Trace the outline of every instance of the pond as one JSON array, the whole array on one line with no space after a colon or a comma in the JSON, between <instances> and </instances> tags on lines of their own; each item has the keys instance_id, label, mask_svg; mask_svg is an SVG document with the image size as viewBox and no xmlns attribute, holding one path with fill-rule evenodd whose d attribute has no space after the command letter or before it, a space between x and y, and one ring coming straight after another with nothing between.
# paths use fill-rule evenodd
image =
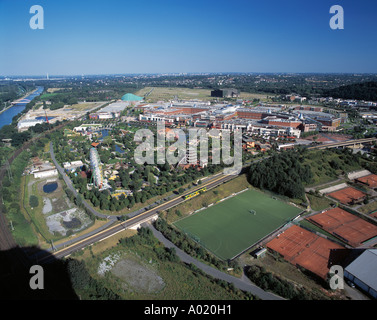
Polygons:
<instances>
[{"instance_id":1,"label":"pond","mask_svg":"<svg viewBox=\"0 0 377 320\"><path fill-rule=\"evenodd\" d=\"M38 120L46 120L46 117L45 116L39 116L34 119ZM49 116L47 117L49 121L50 120L51 120L55 118L56 117Z\"/></svg>"},{"instance_id":2,"label":"pond","mask_svg":"<svg viewBox=\"0 0 377 320\"><path fill-rule=\"evenodd\" d=\"M43 187L43 191L46 193L51 193L56 190L58 186L57 182L53 182L51 183L45 184Z\"/></svg>"},{"instance_id":3,"label":"pond","mask_svg":"<svg viewBox=\"0 0 377 320\"><path fill-rule=\"evenodd\" d=\"M118 145L115 145L115 151L116 151L122 154L126 152L125 151L121 149Z\"/></svg>"}]
</instances>

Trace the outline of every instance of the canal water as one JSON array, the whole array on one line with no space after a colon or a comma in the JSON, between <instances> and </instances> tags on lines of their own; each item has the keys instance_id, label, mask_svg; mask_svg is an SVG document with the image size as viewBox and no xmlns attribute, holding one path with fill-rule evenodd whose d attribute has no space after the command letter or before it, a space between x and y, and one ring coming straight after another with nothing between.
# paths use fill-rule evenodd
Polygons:
<instances>
[{"instance_id":1,"label":"canal water","mask_svg":"<svg viewBox=\"0 0 377 320\"><path fill-rule=\"evenodd\" d=\"M28 103L18 103L16 104L0 114L0 127L1 129L4 125L8 125L12 123L12 120L14 116L15 116L24 110L27 104ZM25 98L31 101L32 100L43 92L44 88L45 87L38 87L37 90Z\"/></svg>"}]
</instances>

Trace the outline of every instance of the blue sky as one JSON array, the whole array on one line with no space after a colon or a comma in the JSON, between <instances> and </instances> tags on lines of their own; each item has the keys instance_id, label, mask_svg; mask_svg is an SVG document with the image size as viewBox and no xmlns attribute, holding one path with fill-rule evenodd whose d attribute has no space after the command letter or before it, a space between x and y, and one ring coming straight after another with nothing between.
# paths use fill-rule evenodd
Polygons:
<instances>
[{"instance_id":1,"label":"blue sky","mask_svg":"<svg viewBox=\"0 0 377 320\"><path fill-rule=\"evenodd\" d=\"M271 1L237 0L153 0L102 0L0 0L0 75L56 75L142 73L209 72L320 72L377 73L377 1L373 0L310 0L275 0ZM332 30L329 25L331 15L328 10L334 4L342 5L344 12L344 30ZM32 30L28 24L32 16L29 12L31 5L42 5L44 12L44 30Z\"/></svg>"}]
</instances>

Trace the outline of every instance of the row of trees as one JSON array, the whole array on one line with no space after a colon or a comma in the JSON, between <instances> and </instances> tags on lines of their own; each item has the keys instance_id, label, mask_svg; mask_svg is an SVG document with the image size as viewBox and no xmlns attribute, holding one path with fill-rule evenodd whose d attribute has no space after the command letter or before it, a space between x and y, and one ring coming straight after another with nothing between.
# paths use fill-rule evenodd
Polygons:
<instances>
[{"instance_id":1,"label":"row of trees","mask_svg":"<svg viewBox=\"0 0 377 320\"><path fill-rule=\"evenodd\" d=\"M377 101L377 81L369 81L365 82L347 85L342 86L329 90L325 91L325 95L336 98L351 99L371 101Z\"/></svg>"},{"instance_id":2,"label":"row of trees","mask_svg":"<svg viewBox=\"0 0 377 320\"><path fill-rule=\"evenodd\" d=\"M298 152L290 150L286 152L278 154L275 154L269 158L251 165L249 170L248 179L249 183L258 188L262 189L266 189L291 198L302 198L304 194L304 183L310 183L312 179L313 175L309 166L300 164L300 156Z\"/></svg>"},{"instance_id":3,"label":"row of trees","mask_svg":"<svg viewBox=\"0 0 377 320\"><path fill-rule=\"evenodd\" d=\"M138 229L138 233L132 237L124 238L120 239L119 242L122 246L127 248L134 247L137 245L143 245L151 247L156 254L157 258L162 261L179 262L180 260L176 253L175 248L169 248L162 246L160 246L158 240L154 237L153 232L148 228L142 227Z\"/></svg>"},{"instance_id":4,"label":"row of trees","mask_svg":"<svg viewBox=\"0 0 377 320\"><path fill-rule=\"evenodd\" d=\"M246 276L259 287L264 290L271 291L282 297L292 300L322 300L326 298L326 296L322 294L318 293L314 291L309 291L301 286L301 288L294 285L293 283L276 276L269 272L263 267L254 265L252 266L246 266L245 272Z\"/></svg>"}]
</instances>

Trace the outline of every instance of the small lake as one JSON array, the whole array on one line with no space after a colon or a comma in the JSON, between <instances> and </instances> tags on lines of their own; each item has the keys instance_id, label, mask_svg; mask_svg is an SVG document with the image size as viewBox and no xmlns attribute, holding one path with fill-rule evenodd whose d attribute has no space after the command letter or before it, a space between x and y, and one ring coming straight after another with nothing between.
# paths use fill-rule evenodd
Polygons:
<instances>
[{"instance_id":1,"label":"small lake","mask_svg":"<svg viewBox=\"0 0 377 320\"><path fill-rule=\"evenodd\" d=\"M39 116L34 119L38 120L46 120L46 117L45 116ZM56 117L49 116L47 117L49 121L50 120L51 120L55 118Z\"/></svg>"},{"instance_id":2,"label":"small lake","mask_svg":"<svg viewBox=\"0 0 377 320\"><path fill-rule=\"evenodd\" d=\"M115 145L115 151L121 153L121 154L125 153L125 151L121 149L118 145Z\"/></svg>"},{"instance_id":3,"label":"small lake","mask_svg":"<svg viewBox=\"0 0 377 320\"><path fill-rule=\"evenodd\" d=\"M52 182L54 183L49 183L44 185L43 187L43 191L46 193L51 193L56 190L58 186L57 182Z\"/></svg>"}]
</instances>

